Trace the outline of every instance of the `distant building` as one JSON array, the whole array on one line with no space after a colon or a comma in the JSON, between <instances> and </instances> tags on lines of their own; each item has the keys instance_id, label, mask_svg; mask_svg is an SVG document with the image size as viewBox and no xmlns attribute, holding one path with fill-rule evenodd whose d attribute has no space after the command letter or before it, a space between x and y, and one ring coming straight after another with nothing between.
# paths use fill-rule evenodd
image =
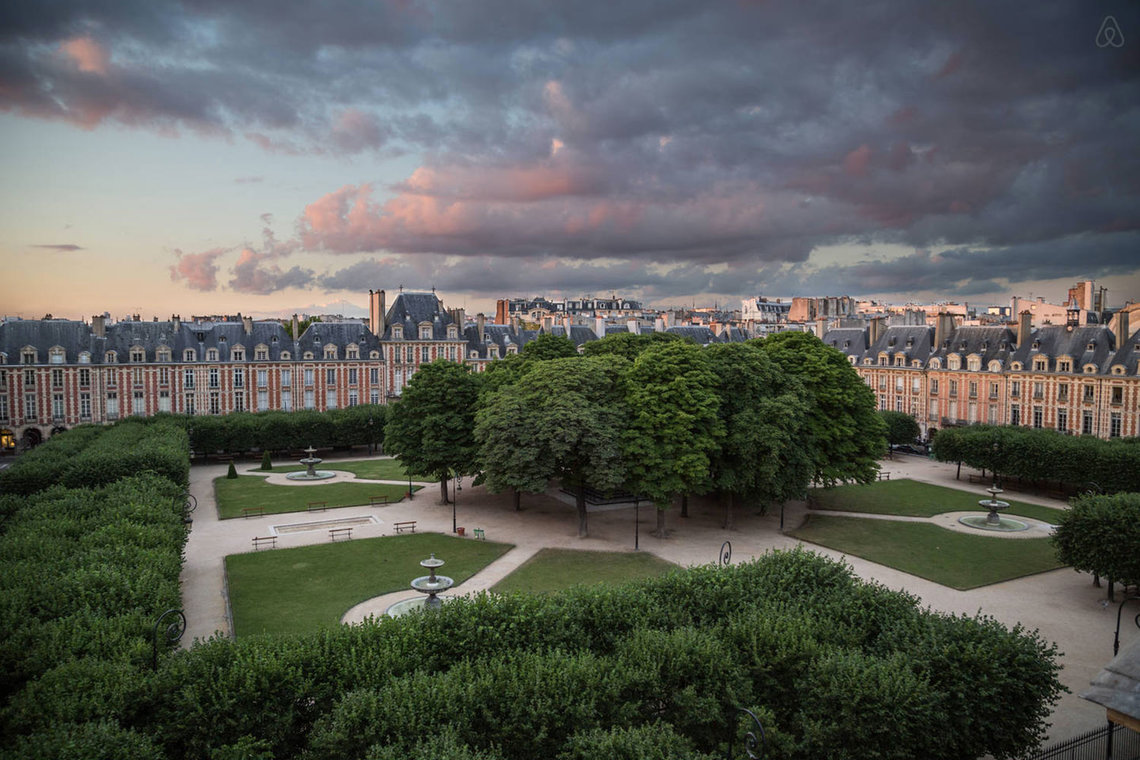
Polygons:
<instances>
[{"instance_id":1,"label":"distant building","mask_svg":"<svg viewBox=\"0 0 1140 760\"><path fill-rule=\"evenodd\" d=\"M792 304L779 299L772 301L758 296L742 300L741 313L740 317L744 321L753 321L757 323L770 324L784 323L788 321L788 317Z\"/></svg>"}]
</instances>

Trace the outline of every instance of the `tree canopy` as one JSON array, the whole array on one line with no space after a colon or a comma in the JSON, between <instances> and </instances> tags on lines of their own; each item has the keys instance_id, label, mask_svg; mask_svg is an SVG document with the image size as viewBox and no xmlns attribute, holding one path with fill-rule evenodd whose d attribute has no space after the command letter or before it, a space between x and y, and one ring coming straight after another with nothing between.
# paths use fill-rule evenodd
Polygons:
<instances>
[{"instance_id":1,"label":"tree canopy","mask_svg":"<svg viewBox=\"0 0 1140 760\"><path fill-rule=\"evenodd\" d=\"M521 352L524 359L537 361L578 356L578 352L574 343L567 337L544 333L524 345Z\"/></svg>"},{"instance_id":2,"label":"tree canopy","mask_svg":"<svg viewBox=\"0 0 1140 760\"><path fill-rule=\"evenodd\" d=\"M1086 571L1108 578L1111 585L1115 580L1130 586L1140 584L1140 493L1119 493L1114 495L1097 495L1089 494L1073 499L1069 508L1062 515L1051 539L1057 549L1059 560L1079 571Z\"/></svg>"},{"instance_id":3,"label":"tree canopy","mask_svg":"<svg viewBox=\"0 0 1140 760\"><path fill-rule=\"evenodd\" d=\"M913 443L920 436L920 426L913 416L904 412L883 410L880 415L886 427L886 434L888 445L901 445Z\"/></svg>"},{"instance_id":4,"label":"tree canopy","mask_svg":"<svg viewBox=\"0 0 1140 760\"><path fill-rule=\"evenodd\" d=\"M608 335L599 340L586 343L583 352L586 356L613 355L619 355L632 362L643 352L652 346L668 342L685 341L681 337L671 333L658 332L638 334L625 332Z\"/></svg>"},{"instance_id":5,"label":"tree canopy","mask_svg":"<svg viewBox=\"0 0 1140 760\"><path fill-rule=\"evenodd\" d=\"M519 378L518 382L489 394L477 416L475 437L479 444L484 481L493 492L512 487L518 491L542 492L553 477L576 488L580 537L587 534L585 491L587 486L604 491L620 488L625 478L620 438L626 416L621 380L626 363L621 357L607 356L585 358L576 356L539 362Z\"/></svg>"},{"instance_id":6,"label":"tree canopy","mask_svg":"<svg viewBox=\"0 0 1140 760\"><path fill-rule=\"evenodd\" d=\"M874 395L840 351L826 345L812 334L801 332L782 332L759 341L759 346L790 376L799 379L805 390L809 406L804 443L812 459L814 479L824 485L833 485L840 481L872 482L878 473L878 460L885 451L885 424L876 412Z\"/></svg>"},{"instance_id":7,"label":"tree canopy","mask_svg":"<svg viewBox=\"0 0 1140 760\"><path fill-rule=\"evenodd\" d=\"M463 475L477 472L477 448L474 437L474 422L478 399L478 378L471 373L468 366L441 359L421 367L404 388L401 399L392 404L385 432L385 449L396 456L410 473L440 480L443 501L447 502L447 481L453 471Z\"/></svg>"}]
</instances>

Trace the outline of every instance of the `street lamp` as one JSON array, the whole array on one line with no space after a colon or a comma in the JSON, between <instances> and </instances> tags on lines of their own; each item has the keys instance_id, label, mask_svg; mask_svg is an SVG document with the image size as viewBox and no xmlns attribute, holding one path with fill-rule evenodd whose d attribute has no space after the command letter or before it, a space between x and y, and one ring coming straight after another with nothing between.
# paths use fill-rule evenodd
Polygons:
<instances>
[{"instance_id":1,"label":"street lamp","mask_svg":"<svg viewBox=\"0 0 1140 760\"><path fill-rule=\"evenodd\" d=\"M461 490L461 484L460 475L457 470L452 470L455 481L455 492L452 500L453 512L453 534L457 533L457 522L456 511L458 494Z\"/></svg>"}]
</instances>

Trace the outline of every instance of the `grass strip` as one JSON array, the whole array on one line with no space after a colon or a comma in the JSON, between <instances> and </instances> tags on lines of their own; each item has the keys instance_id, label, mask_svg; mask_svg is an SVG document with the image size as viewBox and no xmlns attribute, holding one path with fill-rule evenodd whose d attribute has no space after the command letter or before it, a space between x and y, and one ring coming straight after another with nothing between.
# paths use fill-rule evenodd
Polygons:
<instances>
[{"instance_id":1,"label":"grass strip","mask_svg":"<svg viewBox=\"0 0 1140 760\"><path fill-rule=\"evenodd\" d=\"M980 486L977 493L906 479L871 483L812 489L810 493L812 507L817 509L895 515L927 517L947 512L962 511L987 511L978 505L979 500L989 496ZM1064 510L1011 500L1003 493L1001 499L1010 503L1010 509L1005 513L1041 520L1054 525Z\"/></svg>"},{"instance_id":2,"label":"grass strip","mask_svg":"<svg viewBox=\"0 0 1140 760\"><path fill-rule=\"evenodd\" d=\"M616 584L635 579L662 575L679 567L652 554L639 552L607 552L546 548L541 550L493 587L492 591L503 593L515 591L538 593L545 593L562 590L577 585L590 585L600 583Z\"/></svg>"},{"instance_id":3,"label":"grass strip","mask_svg":"<svg viewBox=\"0 0 1140 760\"><path fill-rule=\"evenodd\" d=\"M386 496L391 503L399 501L407 494L407 484L357 483L326 483L318 485L277 485L268 483L260 477L243 475L235 479L221 477L214 479L215 495L219 518L226 519L241 517L243 508L262 508L265 514L275 514L307 511L309 502L325 501L329 509L338 507L368 505L371 497ZM421 486L414 486L412 491L419 490Z\"/></svg>"}]
</instances>

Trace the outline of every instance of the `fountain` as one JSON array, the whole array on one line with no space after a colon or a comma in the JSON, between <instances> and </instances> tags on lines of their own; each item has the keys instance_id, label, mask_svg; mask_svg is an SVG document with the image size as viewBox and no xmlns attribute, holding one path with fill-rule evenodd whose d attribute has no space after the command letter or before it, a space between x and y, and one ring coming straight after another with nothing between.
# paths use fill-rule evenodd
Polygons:
<instances>
[{"instance_id":1,"label":"fountain","mask_svg":"<svg viewBox=\"0 0 1140 760\"><path fill-rule=\"evenodd\" d=\"M429 595L425 598L414 598L402 600L391 605L386 611L389 616L396 617L404 614L413 609L439 609L443 603L436 595L451 588L454 582L452 578L436 574L436 569L444 565L444 561L436 558L433 552L429 558L419 562L421 566L429 570L429 575L418 577L411 581L411 587L415 590Z\"/></svg>"},{"instance_id":2,"label":"fountain","mask_svg":"<svg viewBox=\"0 0 1140 760\"><path fill-rule=\"evenodd\" d=\"M998 512L1009 508L1009 503L996 498L1002 491L995 482L988 490L990 499L979 500L978 504L990 510L986 516L971 515L959 518L959 523L975 528L985 530L1010 532L1027 530L1029 526L1023 522L1009 518L1001 517Z\"/></svg>"},{"instance_id":3,"label":"fountain","mask_svg":"<svg viewBox=\"0 0 1140 760\"><path fill-rule=\"evenodd\" d=\"M309 455L298 462L306 467L306 472L293 472L286 475L287 479L299 481L315 481L331 479L335 477L336 473L331 471L323 470L315 470L315 466L323 461L322 459L314 456L316 449L311 446L304 452Z\"/></svg>"}]
</instances>

